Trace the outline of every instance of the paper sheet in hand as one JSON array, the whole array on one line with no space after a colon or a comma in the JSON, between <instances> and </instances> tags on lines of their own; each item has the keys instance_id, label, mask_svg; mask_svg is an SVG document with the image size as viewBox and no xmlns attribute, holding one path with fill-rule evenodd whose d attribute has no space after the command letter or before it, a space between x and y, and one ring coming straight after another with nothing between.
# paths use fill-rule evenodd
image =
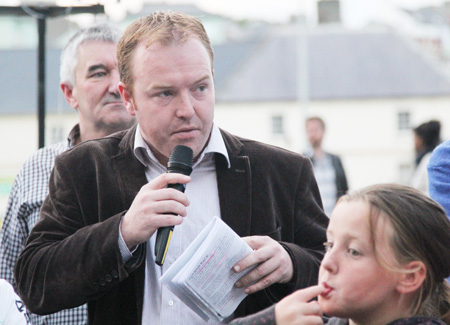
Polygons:
<instances>
[{"instance_id":1,"label":"paper sheet in hand","mask_svg":"<svg viewBox=\"0 0 450 325\"><path fill-rule=\"evenodd\" d=\"M161 282L165 285L187 305L206 321L211 318L220 321L232 314L239 304L246 296L243 289L234 288L234 283L252 269L237 274L232 270L233 266L253 251L235 232L218 217L214 217L182 254L161 278Z\"/></svg>"}]
</instances>

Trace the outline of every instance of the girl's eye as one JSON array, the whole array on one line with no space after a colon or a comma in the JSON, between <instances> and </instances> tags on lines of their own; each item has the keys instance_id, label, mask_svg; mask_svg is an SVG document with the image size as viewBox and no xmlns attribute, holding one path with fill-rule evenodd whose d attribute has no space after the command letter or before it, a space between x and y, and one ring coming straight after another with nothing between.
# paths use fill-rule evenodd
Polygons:
<instances>
[{"instance_id":1,"label":"girl's eye","mask_svg":"<svg viewBox=\"0 0 450 325\"><path fill-rule=\"evenodd\" d=\"M360 253L354 249L349 248L348 251L350 254L351 255L355 257L362 255Z\"/></svg>"},{"instance_id":2,"label":"girl's eye","mask_svg":"<svg viewBox=\"0 0 450 325\"><path fill-rule=\"evenodd\" d=\"M333 244L334 243L328 242L327 242L323 243L323 244L325 248L326 253L327 252L332 248Z\"/></svg>"}]
</instances>

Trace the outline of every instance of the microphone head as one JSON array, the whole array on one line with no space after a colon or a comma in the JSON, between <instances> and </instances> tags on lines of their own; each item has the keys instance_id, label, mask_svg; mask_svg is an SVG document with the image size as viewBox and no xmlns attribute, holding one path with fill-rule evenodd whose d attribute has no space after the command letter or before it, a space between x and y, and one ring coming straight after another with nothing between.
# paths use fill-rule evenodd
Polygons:
<instances>
[{"instance_id":1,"label":"microphone head","mask_svg":"<svg viewBox=\"0 0 450 325\"><path fill-rule=\"evenodd\" d=\"M169 173L174 172L180 173L186 175L190 175L192 171L193 159L193 150L189 147L182 145L177 145L173 150L170 156L167 166Z\"/></svg>"}]
</instances>

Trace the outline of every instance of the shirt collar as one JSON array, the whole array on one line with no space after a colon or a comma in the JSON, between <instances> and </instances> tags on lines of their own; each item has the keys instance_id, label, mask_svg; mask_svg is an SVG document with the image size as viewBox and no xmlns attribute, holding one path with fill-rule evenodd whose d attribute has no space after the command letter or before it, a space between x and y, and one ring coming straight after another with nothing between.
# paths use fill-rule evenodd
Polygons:
<instances>
[{"instance_id":1,"label":"shirt collar","mask_svg":"<svg viewBox=\"0 0 450 325\"><path fill-rule=\"evenodd\" d=\"M195 168L199 164L206 159L211 159L214 153L218 153L225 157L228 164L228 168L232 167L231 166L227 150L222 136L219 129L214 122L213 125L210 138L207 145L200 155L199 159L194 163L193 168ZM151 162L161 165L157 160L153 153L143 138L140 131L140 127L138 124L135 135L134 148L134 153L137 158L144 166L148 167Z\"/></svg>"},{"instance_id":2,"label":"shirt collar","mask_svg":"<svg viewBox=\"0 0 450 325\"><path fill-rule=\"evenodd\" d=\"M69 148L72 148L80 139L80 128L79 124L76 124L72 129L69 134L67 139Z\"/></svg>"}]
</instances>

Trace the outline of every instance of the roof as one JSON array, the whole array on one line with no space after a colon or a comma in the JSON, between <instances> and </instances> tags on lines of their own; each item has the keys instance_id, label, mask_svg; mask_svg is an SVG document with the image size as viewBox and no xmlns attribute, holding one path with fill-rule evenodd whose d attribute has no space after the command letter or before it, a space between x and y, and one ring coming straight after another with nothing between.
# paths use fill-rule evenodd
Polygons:
<instances>
[{"instance_id":1,"label":"roof","mask_svg":"<svg viewBox=\"0 0 450 325\"><path fill-rule=\"evenodd\" d=\"M342 31L309 33L306 56L299 56L299 37L293 32L278 29L261 37L256 37L248 41L226 43L215 47L215 64L216 98L218 102L265 101L287 101L296 100L301 86L297 81L303 70L299 68L303 59L309 62L307 70L309 99L315 100L440 96L450 96L450 82L436 66L406 41L393 32L354 32ZM5 50L0 52L0 70L2 74L0 81L0 114L23 113L31 113L37 111L37 50ZM49 49L47 53L46 64L46 104L48 112L70 109L63 96L59 86L59 60L60 50Z\"/></svg>"},{"instance_id":2,"label":"roof","mask_svg":"<svg viewBox=\"0 0 450 325\"><path fill-rule=\"evenodd\" d=\"M450 83L447 77L430 61L410 44L395 33L389 32L357 32L342 31L338 32L316 33L309 34L302 51L300 37L295 33L272 33L262 40L237 63L233 72L228 74L221 87L217 87L217 101L233 102L240 101L249 101L296 100L302 88L297 80L308 80L308 84L302 89L307 89L309 99L314 100L408 97L445 96L450 95ZM302 60L307 63L307 69L301 69ZM302 73L306 73L308 78L302 78Z\"/></svg>"}]
</instances>

